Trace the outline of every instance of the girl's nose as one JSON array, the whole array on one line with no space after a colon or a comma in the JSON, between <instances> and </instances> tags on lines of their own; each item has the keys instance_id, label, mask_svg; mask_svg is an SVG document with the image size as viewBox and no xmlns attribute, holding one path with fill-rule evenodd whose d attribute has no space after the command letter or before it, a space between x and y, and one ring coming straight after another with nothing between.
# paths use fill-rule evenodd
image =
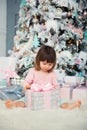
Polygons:
<instances>
[{"instance_id":1,"label":"girl's nose","mask_svg":"<svg viewBox=\"0 0 87 130\"><path fill-rule=\"evenodd\" d=\"M49 68L49 65L46 65L46 68Z\"/></svg>"}]
</instances>

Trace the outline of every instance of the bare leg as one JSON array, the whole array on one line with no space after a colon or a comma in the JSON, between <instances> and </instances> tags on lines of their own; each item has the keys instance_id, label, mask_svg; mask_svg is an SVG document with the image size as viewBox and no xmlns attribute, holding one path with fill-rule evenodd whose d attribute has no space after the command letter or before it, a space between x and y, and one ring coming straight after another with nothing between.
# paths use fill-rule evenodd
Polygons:
<instances>
[{"instance_id":1,"label":"bare leg","mask_svg":"<svg viewBox=\"0 0 87 130\"><path fill-rule=\"evenodd\" d=\"M71 110L77 107L79 108L81 105L81 101L77 101L73 103L64 103L60 105L61 108Z\"/></svg>"},{"instance_id":2,"label":"bare leg","mask_svg":"<svg viewBox=\"0 0 87 130\"><path fill-rule=\"evenodd\" d=\"M20 107L26 107L24 102L23 101L19 101L15 102L11 100L7 100L5 103L5 104L7 108Z\"/></svg>"}]
</instances>

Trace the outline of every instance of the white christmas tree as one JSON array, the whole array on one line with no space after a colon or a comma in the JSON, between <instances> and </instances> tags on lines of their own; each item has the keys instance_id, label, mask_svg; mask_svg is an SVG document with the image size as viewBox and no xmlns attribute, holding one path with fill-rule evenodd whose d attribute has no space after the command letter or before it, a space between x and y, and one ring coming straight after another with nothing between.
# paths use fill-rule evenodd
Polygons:
<instances>
[{"instance_id":1,"label":"white christmas tree","mask_svg":"<svg viewBox=\"0 0 87 130\"><path fill-rule=\"evenodd\" d=\"M85 34L85 39L84 36L84 31L86 31L85 33L87 32L85 21L87 17L87 14L85 16L84 13L84 8L86 13L87 13L84 5L85 5L86 1L78 0L72 1L74 0L22 0L20 7L18 25L17 23L16 30L16 34L14 38L14 49L11 54L17 58L17 65L16 69L18 74L24 77L27 73L27 70L31 67L33 67L35 57L38 50L42 45L48 45L53 46L55 50L57 55L57 64L56 69L58 69L60 65L65 71L66 75L79 75L79 73L85 76L86 77L87 53L86 55L87 48L83 47L83 43L85 47L87 44L87 35Z\"/></svg>"}]
</instances>

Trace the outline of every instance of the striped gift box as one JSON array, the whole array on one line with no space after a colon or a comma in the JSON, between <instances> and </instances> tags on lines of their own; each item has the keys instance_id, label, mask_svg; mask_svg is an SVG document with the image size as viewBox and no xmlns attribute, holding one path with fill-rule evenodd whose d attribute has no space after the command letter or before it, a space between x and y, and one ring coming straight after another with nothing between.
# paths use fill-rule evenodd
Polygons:
<instances>
[{"instance_id":1,"label":"striped gift box","mask_svg":"<svg viewBox=\"0 0 87 130\"><path fill-rule=\"evenodd\" d=\"M36 92L29 90L28 89L25 95L26 95L26 103L27 107L31 110L35 110L46 109L57 109L59 107L60 95L59 90L57 89L55 89L53 90L46 91L42 92L44 91L38 92Z\"/></svg>"},{"instance_id":2,"label":"striped gift box","mask_svg":"<svg viewBox=\"0 0 87 130\"><path fill-rule=\"evenodd\" d=\"M81 101L86 100L87 100L87 87L86 86L82 86L78 87L78 86L73 87L75 86L65 87L67 86L61 88L61 99L70 100L83 100Z\"/></svg>"}]
</instances>

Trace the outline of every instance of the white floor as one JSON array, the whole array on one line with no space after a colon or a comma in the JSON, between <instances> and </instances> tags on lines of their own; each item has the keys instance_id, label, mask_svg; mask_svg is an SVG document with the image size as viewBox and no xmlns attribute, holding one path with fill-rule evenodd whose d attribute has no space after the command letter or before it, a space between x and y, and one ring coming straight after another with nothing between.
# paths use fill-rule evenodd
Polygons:
<instances>
[{"instance_id":1,"label":"white floor","mask_svg":"<svg viewBox=\"0 0 87 130\"><path fill-rule=\"evenodd\" d=\"M57 109L59 110L46 110L34 111L30 111L26 108L15 108L10 110L5 107L4 102L0 101L0 130L87 130L87 102L83 103L81 107L82 108L76 108L73 110L66 110L59 108Z\"/></svg>"}]
</instances>

